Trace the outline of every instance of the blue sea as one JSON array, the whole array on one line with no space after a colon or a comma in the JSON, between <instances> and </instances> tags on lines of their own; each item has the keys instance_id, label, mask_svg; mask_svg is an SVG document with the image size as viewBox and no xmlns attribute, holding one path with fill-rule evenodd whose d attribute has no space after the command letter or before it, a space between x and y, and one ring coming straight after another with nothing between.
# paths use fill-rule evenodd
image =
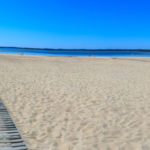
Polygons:
<instances>
[{"instance_id":1,"label":"blue sea","mask_svg":"<svg viewBox=\"0 0 150 150\"><path fill-rule=\"evenodd\" d=\"M79 56L85 57L89 56L94 57L150 57L150 50L75 50L69 49L71 50L59 49L60 50L54 49L38 49L20 48L0 48L0 53L5 54L14 54L29 55L33 55L50 56L74 56L81 57Z\"/></svg>"}]
</instances>

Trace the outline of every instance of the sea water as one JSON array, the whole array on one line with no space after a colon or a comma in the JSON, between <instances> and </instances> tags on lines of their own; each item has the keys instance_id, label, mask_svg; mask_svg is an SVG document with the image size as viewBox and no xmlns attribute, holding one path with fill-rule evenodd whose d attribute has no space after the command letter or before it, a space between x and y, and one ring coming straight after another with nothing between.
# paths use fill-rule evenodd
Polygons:
<instances>
[{"instance_id":1,"label":"sea water","mask_svg":"<svg viewBox=\"0 0 150 150\"><path fill-rule=\"evenodd\" d=\"M13 54L30 55L34 55L51 56L83 56L102 57L150 57L150 50L113 50L115 49L111 50L74 50L70 49L64 50L66 49L58 49L60 50L54 49L38 49L20 48L0 48L0 53L7 54Z\"/></svg>"}]
</instances>

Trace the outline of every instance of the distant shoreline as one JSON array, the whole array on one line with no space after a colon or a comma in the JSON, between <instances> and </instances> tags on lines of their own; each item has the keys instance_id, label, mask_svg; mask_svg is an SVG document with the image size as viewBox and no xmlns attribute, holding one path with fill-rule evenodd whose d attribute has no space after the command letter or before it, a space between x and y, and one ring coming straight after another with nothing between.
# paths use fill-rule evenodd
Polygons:
<instances>
[{"instance_id":1,"label":"distant shoreline","mask_svg":"<svg viewBox=\"0 0 150 150\"><path fill-rule=\"evenodd\" d=\"M36 48L32 48L14 47L0 47L0 53L7 54L14 54L29 55L33 55L50 56L64 56L85 57L83 56L88 57L150 57L150 50L148 49L56 49Z\"/></svg>"},{"instance_id":2,"label":"distant shoreline","mask_svg":"<svg viewBox=\"0 0 150 150\"><path fill-rule=\"evenodd\" d=\"M96 51L150 51L150 49L72 49L74 48L70 49L66 48L67 49L63 48L37 48L23 47L10 47L0 46L0 48L8 48L23 49L32 49L47 50L74 50L72 51L77 50L83 50L87 51L91 50Z\"/></svg>"}]
</instances>

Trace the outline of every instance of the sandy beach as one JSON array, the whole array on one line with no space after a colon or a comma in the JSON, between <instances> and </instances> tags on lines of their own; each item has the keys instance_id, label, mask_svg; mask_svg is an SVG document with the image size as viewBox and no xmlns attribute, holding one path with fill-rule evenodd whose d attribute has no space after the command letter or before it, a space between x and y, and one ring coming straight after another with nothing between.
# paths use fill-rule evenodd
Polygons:
<instances>
[{"instance_id":1,"label":"sandy beach","mask_svg":"<svg viewBox=\"0 0 150 150\"><path fill-rule=\"evenodd\" d=\"M150 63L150 58L88 58L66 57L52 57L13 55L0 55L0 98L7 108L23 138L29 150L150 150Z\"/></svg>"}]
</instances>

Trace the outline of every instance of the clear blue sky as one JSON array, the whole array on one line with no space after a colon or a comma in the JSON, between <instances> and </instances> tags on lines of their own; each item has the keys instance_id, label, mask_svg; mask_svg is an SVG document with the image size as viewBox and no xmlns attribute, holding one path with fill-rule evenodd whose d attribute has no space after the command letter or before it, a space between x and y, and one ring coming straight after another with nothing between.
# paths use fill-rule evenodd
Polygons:
<instances>
[{"instance_id":1,"label":"clear blue sky","mask_svg":"<svg viewBox=\"0 0 150 150\"><path fill-rule=\"evenodd\" d=\"M135 0L0 0L0 46L17 46L32 47L65 48L150 48L150 1L140 0L141 1Z\"/></svg>"}]
</instances>

